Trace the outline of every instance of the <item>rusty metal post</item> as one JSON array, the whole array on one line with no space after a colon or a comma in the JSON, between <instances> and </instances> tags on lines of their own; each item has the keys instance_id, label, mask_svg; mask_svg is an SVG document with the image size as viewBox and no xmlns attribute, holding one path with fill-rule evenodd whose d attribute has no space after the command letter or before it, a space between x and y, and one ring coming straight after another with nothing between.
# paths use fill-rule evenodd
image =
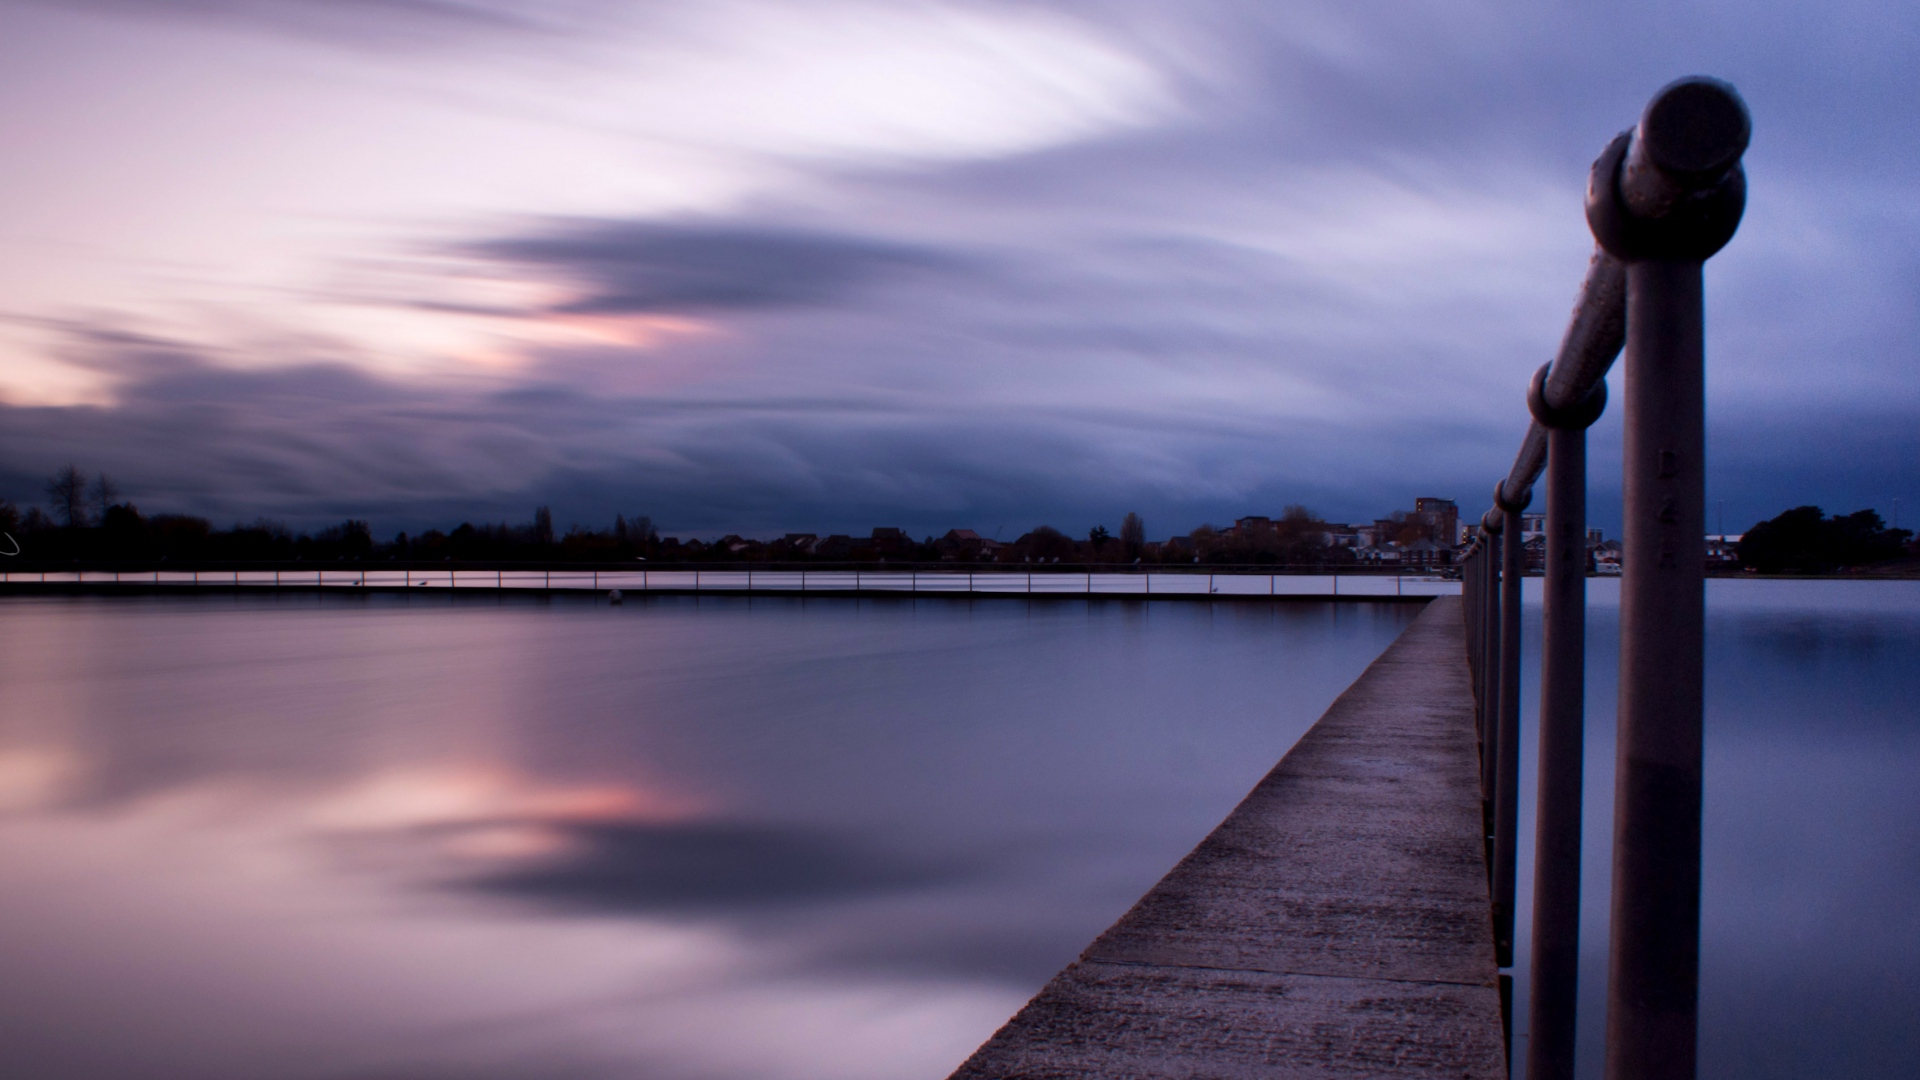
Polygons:
<instances>
[{"instance_id":1,"label":"rusty metal post","mask_svg":"<svg viewBox=\"0 0 1920 1080\"><path fill-rule=\"evenodd\" d=\"M1520 631L1525 560L1521 514L1532 496L1529 490L1510 497L1502 485L1496 485L1496 506L1504 518L1499 623L1498 707L1495 714L1494 855L1492 874L1494 933L1498 966L1512 966L1517 872L1517 821L1520 742Z\"/></svg>"},{"instance_id":2,"label":"rusty metal post","mask_svg":"<svg viewBox=\"0 0 1920 1080\"><path fill-rule=\"evenodd\" d=\"M1503 552L1505 544L1503 515L1496 508L1488 511L1482 523L1488 534L1488 554L1483 595L1482 641L1483 659L1480 683L1485 716L1482 744L1482 789L1489 813L1488 836L1493 834L1491 814L1497 796L1498 694L1501 648L1499 589ZM1488 850L1490 882L1492 871L1491 842Z\"/></svg>"},{"instance_id":3,"label":"rusty metal post","mask_svg":"<svg viewBox=\"0 0 1920 1080\"><path fill-rule=\"evenodd\" d=\"M1477 676L1480 669L1480 599L1480 572L1486 551L1484 544L1475 544L1475 549L1469 563L1473 576L1467 585L1467 609L1473 612L1473 634L1469 634L1467 645L1473 656L1473 670Z\"/></svg>"},{"instance_id":4,"label":"rusty metal post","mask_svg":"<svg viewBox=\"0 0 1920 1080\"><path fill-rule=\"evenodd\" d=\"M1467 610L1467 671L1473 680L1473 730L1476 740L1486 737L1486 701L1480 700L1480 666L1484 660L1480 652L1480 620L1484 614L1480 609L1480 576L1484 567L1484 540L1477 538L1461 570L1461 599Z\"/></svg>"},{"instance_id":5,"label":"rusty metal post","mask_svg":"<svg viewBox=\"0 0 1920 1080\"><path fill-rule=\"evenodd\" d=\"M1751 134L1747 110L1733 87L1716 80L1690 77L1657 93L1634 130L1616 139L1595 165L1588 193L1588 219L1600 244L1628 265L1624 461L1625 511L1606 1075L1611 1080L1691 1080L1696 1074L1702 764L1704 585L1704 355L1702 262L1732 238L1744 206L1745 180L1739 162Z\"/></svg>"},{"instance_id":6,"label":"rusty metal post","mask_svg":"<svg viewBox=\"0 0 1920 1080\"><path fill-rule=\"evenodd\" d=\"M1606 383L1596 383L1585 399L1565 410L1549 406L1545 390L1550 365L1541 367L1529 390L1528 403L1535 420L1548 431L1545 561L1542 583L1543 613L1531 968L1526 1076L1530 1080L1573 1080L1578 985L1584 720L1584 639L1586 571L1586 430L1606 408Z\"/></svg>"},{"instance_id":7,"label":"rusty metal post","mask_svg":"<svg viewBox=\"0 0 1920 1080\"><path fill-rule=\"evenodd\" d=\"M1487 668L1491 661L1489 621L1493 613L1488 601L1489 582L1493 573L1492 560L1497 549L1497 537L1482 529L1475 561L1474 600L1474 649L1476 656L1473 672L1476 709L1476 736L1483 764L1480 777L1483 803L1490 807L1491 795L1491 779L1485 764L1490 737L1493 704L1489 691L1491 684Z\"/></svg>"}]
</instances>

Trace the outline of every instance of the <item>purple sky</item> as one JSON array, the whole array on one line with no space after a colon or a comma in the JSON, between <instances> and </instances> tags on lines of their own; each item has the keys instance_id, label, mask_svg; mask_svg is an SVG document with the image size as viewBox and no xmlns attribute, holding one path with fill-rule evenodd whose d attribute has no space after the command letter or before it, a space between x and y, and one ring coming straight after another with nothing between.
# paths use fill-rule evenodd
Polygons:
<instances>
[{"instance_id":1,"label":"purple sky","mask_svg":"<svg viewBox=\"0 0 1920 1080\"><path fill-rule=\"evenodd\" d=\"M1591 244L1579 207L1588 163L1663 82L1696 71L1734 81L1756 116L1743 231L1709 266L1710 521L1737 530L1799 502L1920 519L1920 199L1920 9L1884 3L1554 6L1189 3L485 0L0 0L0 497L32 503L57 465L108 471L143 509L311 525L366 516L380 534L467 519L524 519L544 501L561 524L648 514L668 533L981 529L1014 535L1044 521L1075 532L1142 511L1153 537L1301 501L1334 518L1367 518L1433 493L1479 511L1524 431L1524 381L1556 346ZM1594 518L1617 523L1617 413L1597 428Z\"/></svg>"}]
</instances>

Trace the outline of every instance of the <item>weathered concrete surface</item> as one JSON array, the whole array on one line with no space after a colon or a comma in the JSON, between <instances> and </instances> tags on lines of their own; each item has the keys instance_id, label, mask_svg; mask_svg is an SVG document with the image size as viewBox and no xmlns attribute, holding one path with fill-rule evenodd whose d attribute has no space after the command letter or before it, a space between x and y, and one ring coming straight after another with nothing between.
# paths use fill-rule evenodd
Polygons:
<instances>
[{"instance_id":1,"label":"weathered concrete surface","mask_svg":"<svg viewBox=\"0 0 1920 1080\"><path fill-rule=\"evenodd\" d=\"M1483 844L1477 758L1458 598L1436 599L1317 723L1223 823L957 1071L954 1078L1183 1077L1503 1077L1505 1066Z\"/></svg>"}]
</instances>

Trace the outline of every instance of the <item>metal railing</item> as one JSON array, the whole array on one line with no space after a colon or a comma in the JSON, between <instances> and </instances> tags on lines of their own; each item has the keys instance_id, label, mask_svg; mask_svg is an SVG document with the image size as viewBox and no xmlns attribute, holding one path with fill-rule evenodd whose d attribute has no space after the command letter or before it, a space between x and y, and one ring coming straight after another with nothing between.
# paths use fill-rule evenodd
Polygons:
<instances>
[{"instance_id":1,"label":"metal railing","mask_svg":"<svg viewBox=\"0 0 1920 1080\"><path fill-rule=\"evenodd\" d=\"M106 589L195 589L492 590L496 591L742 594L1015 596L1252 599L1424 599L1457 593L1459 582L1436 574L1329 574L1091 571L852 569L661 569L439 568L304 568L289 569L231 568L183 570L41 570L0 572L0 586Z\"/></svg>"},{"instance_id":2,"label":"metal railing","mask_svg":"<svg viewBox=\"0 0 1920 1080\"><path fill-rule=\"evenodd\" d=\"M1518 806L1521 577L1524 567L1520 517L1543 470L1547 478L1539 751L1527 1078L1569 1080L1573 1075L1578 964L1586 551L1586 431L1607 405L1605 375L1624 347L1624 520L1616 787L1605 1072L1609 1080L1691 1080L1696 1070L1700 866L1702 681L1705 564L1703 262L1732 238L1745 206L1743 157L1752 130L1745 105L1731 85L1694 76L1668 85L1653 97L1635 128L1616 137L1592 167L1585 205L1597 246L1559 353L1533 377L1526 401L1534 420L1463 561L1467 643L1477 701L1496 943L1502 968L1513 966Z\"/></svg>"}]
</instances>

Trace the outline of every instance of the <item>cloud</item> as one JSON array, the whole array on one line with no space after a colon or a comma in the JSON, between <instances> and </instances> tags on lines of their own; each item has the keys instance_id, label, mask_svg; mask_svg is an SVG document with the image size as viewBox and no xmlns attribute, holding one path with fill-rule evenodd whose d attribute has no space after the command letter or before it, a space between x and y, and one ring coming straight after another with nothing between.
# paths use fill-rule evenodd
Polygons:
<instances>
[{"instance_id":1,"label":"cloud","mask_svg":"<svg viewBox=\"0 0 1920 1080\"><path fill-rule=\"evenodd\" d=\"M106 13L256 27L346 43L388 47L398 45L450 45L477 35L555 33L560 27L534 5L490 2L486 0L72 0L59 6L94 10Z\"/></svg>"},{"instance_id":2,"label":"cloud","mask_svg":"<svg viewBox=\"0 0 1920 1080\"><path fill-rule=\"evenodd\" d=\"M266 29L293 41L314 40L380 56L403 48L411 62L430 54L431 69L405 73L410 88L511 114L544 113L550 121L677 143L803 160L905 163L1003 156L1166 120L1180 112L1177 95L1158 66L1084 15L1039 5L992 3L893 4L874 0L713 0L624 4L601 0L507 3L488 0L81 0L95 11L168 20L205 29Z\"/></svg>"},{"instance_id":3,"label":"cloud","mask_svg":"<svg viewBox=\"0 0 1920 1080\"><path fill-rule=\"evenodd\" d=\"M575 285L582 294L553 310L574 314L678 313L817 305L840 300L861 285L891 277L949 267L955 261L949 254L907 244L741 223L692 224L639 221L573 222L533 234L483 241L469 247L470 254Z\"/></svg>"},{"instance_id":4,"label":"cloud","mask_svg":"<svg viewBox=\"0 0 1920 1080\"><path fill-rule=\"evenodd\" d=\"M1030 527L1043 520L1075 531L1138 509L1156 534L1301 501L1335 517L1370 517L1427 493L1478 501L1509 463L1525 426L1524 381L1557 343L1591 243L1579 207L1588 161L1667 78L1699 69L1733 77L1756 110L1752 202L1740 237L1708 266L1714 487L1733 524L1800 502L1920 503L1912 446L1915 244L1909 64L1916 16L1867 3L1754 19L1723 3L1658 14L1670 32L1645 40L1651 6L1614 17L1468 3L1430 12L1221 1L1170 8L1153 4L923 5L898 19L845 3L804 10L860 29L836 53L768 7L744 6L738 32L669 4L671 63L609 97L557 80L551 94L582 103L566 122L751 150L793 171L700 214L541 207L438 223L423 246L446 260L414 267L360 303L450 320L508 316L484 331L488 367L453 360L404 376L377 334L338 349L239 343L206 326L145 342L100 337L108 321L76 324L59 348L114 384L101 407L5 411L0 493L34 499L43 471L68 459L120 473L143 505L316 521L351 514L410 528L553 503L563 522L645 512L677 532ZM1595 433L1595 519L1612 526L1607 475L1616 416ZM620 336L617 324L683 315L701 332ZM463 275L509 285L510 304L460 303ZM597 7L529 7L536 20L588 27ZM905 73L881 60L963 57ZM422 251L420 227L389 252Z\"/></svg>"}]
</instances>

